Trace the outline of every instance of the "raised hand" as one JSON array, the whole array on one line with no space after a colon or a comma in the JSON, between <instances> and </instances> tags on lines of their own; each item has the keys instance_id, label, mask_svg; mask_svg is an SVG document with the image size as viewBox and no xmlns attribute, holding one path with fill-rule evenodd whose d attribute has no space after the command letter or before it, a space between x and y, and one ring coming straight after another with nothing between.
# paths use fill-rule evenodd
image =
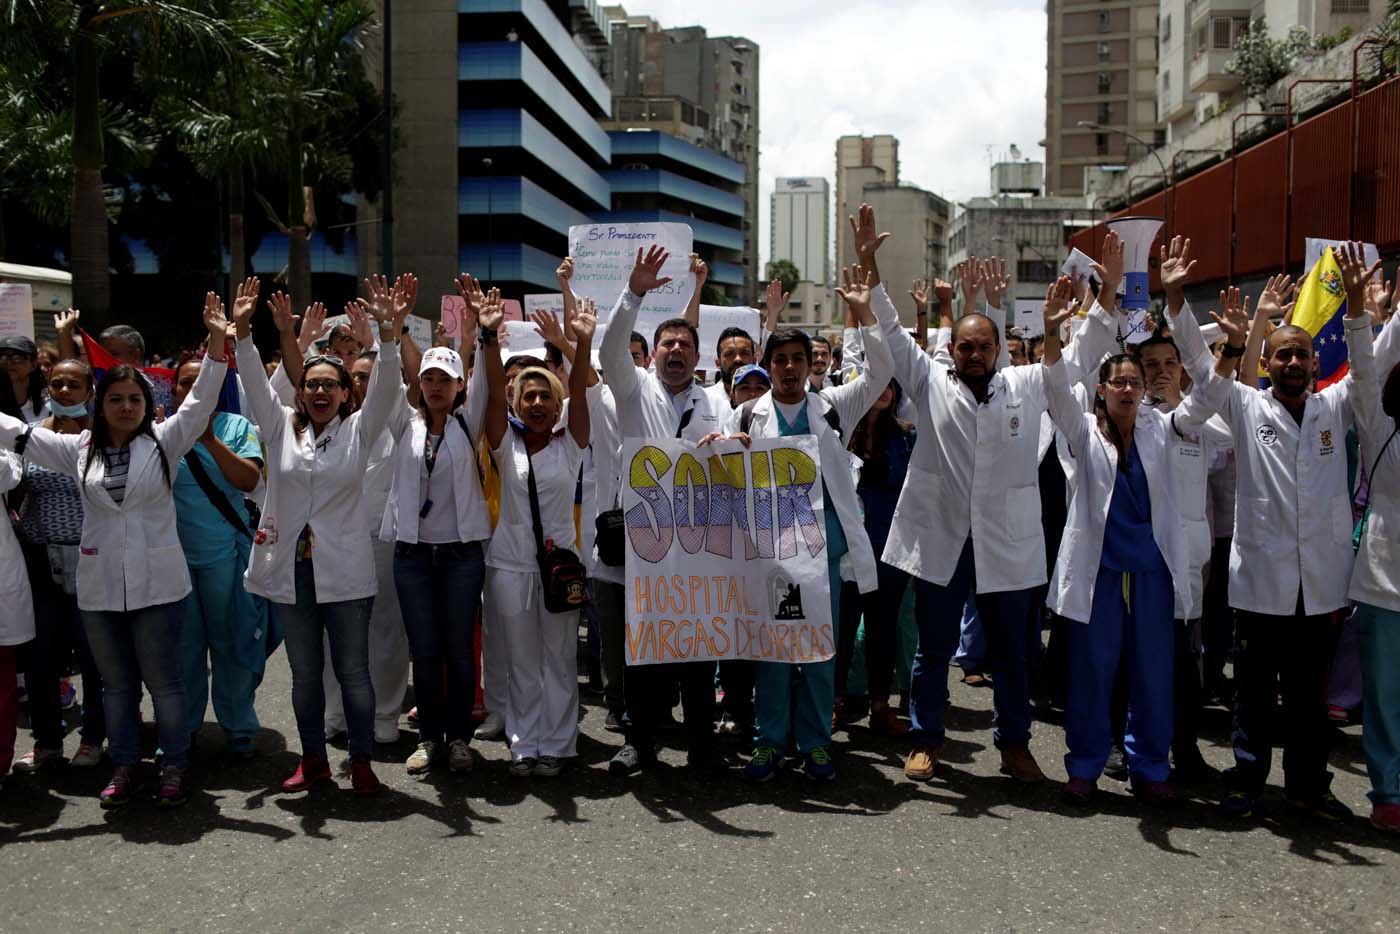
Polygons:
<instances>
[{"instance_id":1,"label":"raised hand","mask_svg":"<svg viewBox=\"0 0 1400 934\"><path fill-rule=\"evenodd\" d=\"M1346 242L1338 249L1334 248L1347 296L1347 318L1356 318L1366 313L1365 302L1365 292L1367 284L1380 268L1379 260L1368 268L1365 264L1364 246L1358 242Z\"/></svg>"},{"instance_id":2,"label":"raised hand","mask_svg":"<svg viewBox=\"0 0 1400 934\"><path fill-rule=\"evenodd\" d=\"M260 288L260 280L256 277L252 277L242 281L236 290L232 313L233 322L250 321L255 310Z\"/></svg>"},{"instance_id":3,"label":"raised hand","mask_svg":"<svg viewBox=\"0 0 1400 934\"><path fill-rule=\"evenodd\" d=\"M358 299L354 302L348 303L343 310L349 320L352 335L362 348L369 348L373 346L373 330L370 322L369 303L362 299Z\"/></svg>"},{"instance_id":4,"label":"raised hand","mask_svg":"<svg viewBox=\"0 0 1400 934\"><path fill-rule=\"evenodd\" d=\"M568 342L564 330L559 321L553 314L547 311L536 310L531 313L530 318L536 327L536 332L545 342L563 350Z\"/></svg>"},{"instance_id":5,"label":"raised hand","mask_svg":"<svg viewBox=\"0 0 1400 934\"><path fill-rule=\"evenodd\" d=\"M1256 304L1255 317L1262 316L1269 318L1283 315L1283 306L1289 296L1291 285L1291 277L1286 274L1278 274L1270 277L1259 297Z\"/></svg>"},{"instance_id":6,"label":"raised hand","mask_svg":"<svg viewBox=\"0 0 1400 934\"><path fill-rule=\"evenodd\" d=\"M1391 311L1391 299L1394 283L1390 281L1382 281L1381 276L1377 276L1367 282L1365 297L1365 306L1372 319L1373 326L1379 327L1389 318Z\"/></svg>"},{"instance_id":7,"label":"raised hand","mask_svg":"<svg viewBox=\"0 0 1400 934\"><path fill-rule=\"evenodd\" d=\"M289 295L279 291L270 296L267 305L272 316L274 325L279 332L288 332L293 329L297 318L292 312L292 303Z\"/></svg>"},{"instance_id":8,"label":"raised hand","mask_svg":"<svg viewBox=\"0 0 1400 934\"><path fill-rule=\"evenodd\" d=\"M393 320L395 313L395 305L393 291L386 277L378 274L366 278L364 282L369 299L356 299L359 305L378 322L383 323Z\"/></svg>"},{"instance_id":9,"label":"raised hand","mask_svg":"<svg viewBox=\"0 0 1400 934\"><path fill-rule=\"evenodd\" d=\"M229 335L229 322L226 316L224 303L217 294L211 291L206 293L202 314L203 320L209 336L209 351L223 356L226 339ZM251 311L246 311L244 321L251 318Z\"/></svg>"},{"instance_id":10,"label":"raised hand","mask_svg":"<svg viewBox=\"0 0 1400 934\"><path fill-rule=\"evenodd\" d=\"M1197 262L1190 257L1191 241L1178 235L1172 238L1169 244L1164 244L1159 251L1159 275L1167 300L1168 313L1173 317L1180 312L1185 303L1184 285L1189 280Z\"/></svg>"},{"instance_id":11,"label":"raised hand","mask_svg":"<svg viewBox=\"0 0 1400 934\"><path fill-rule=\"evenodd\" d=\"M568 283L572 278L574 270L573 265L573 260L571 256L567 256L556 270L556 277L560 284L561 290L566 292L570 291Z\"/></svg>"},{"instance_id":12,"label":"raised hand","mask_svg":"<svg viewBox=\"0 0 1400 934\"><path fill-rule=\"evenodd\" d=\"M775 325L782 310L786 308L791 294L784 291L780 280L773 278L766 287L764 300L769 324L769 330L775 330Z\"/></svg>"},{"instance_id":13,"label":"raised hand","mask_svg":"<svg viewBox=\"0 0 1400 934\"><path fill-rule=\"evenodd\" d=\"M67 310L58 314L54 315L53 319L55 328L60 334L67 334L71 335L78 325L80 314L79 309L69 308Z\"/></svg>"},{"instance_id":14,"label":"raised hand","mask_svg":"<svg viewBox=\"0 0 1400 934\"><path fill-rule=\"evenodd\" d=\"M983 289L986 296L987 305L992 308L1002 308L1002 302L1009 287L1010 282L1005 273L1005 260L1000 257L992 257L985 261L982 267Z\"/></svg>"},{"instance_id":15,"label":"raised hand","mask_svg":"<svg viewBox=\"0 0 1400 934\"><path fill-rule=\"evenodd\" d=\"M478 323L481 328L493 331L498 330L504 319L504 304L498 288L493 287L485 295L485 301L477 317Z\"/></svg>"},{"instance_id":16,"label":"raised hand","mask_svg":"<svg viewBox=\"0 0 1400 934\"><path fill-rule=\"evenodd\" d=\"M885 240L893 235L887 232L877 232L876 219L874 209L869 204L863 203L859 207L857 216L849 217L856 254L863 266L873 260L876 253Z\"/></svg>"},{"instance_id":17,"label":"raised hand","mask_svg":"<svg viewBox=\"0 0 1400 934\"><path fill-rule=\"evenodd\" d=\"M579 347L590 346L595 334L598 322L597 317L596 304L591 300L585 299L576 309L569 322L569 329Z\"/></svg>"},{"instance_id":18,"label":"raised hand","mask_svg":"<svg viewBox=\"0 0 1400 934\"><path fill-rule=\"evenodd\" d=\"M1250 322L1248 312L1249 298L1241 299L1239 289L1233 288L1221 292L1223 315L1211 310L1210 315L1219 325L1230 346L1243 347L1246 341Z\"/></svg>"},{"instance_id":19,"label":"raised hand","mask_svg":"<svg viewBox=\"0 0 1400 934\"><path fill-rule=\"evenodd\" d=\"M1062 275L1053 283L1048 286L1043 307L1043 318L1045 334L1059 336L1060 328L1074 313L1071 303L1074 297L1074 282L1067 276Z\"/></svg>"},{"instance_id":20,"label":"raised hand","mask_svg":"<svg viewBox=\"0 0 1400 934\"><path fill-rule=\"evenodd\" d=\"M959 265L957 272L964 302L964 312L974 312L978 293L982 290L984 283L982 272L983 267L975 255L969 255L968 259Z\"/></svg>"},{"instance_id":21,"label":"raised hand","mask_svg":"<svg viewBox=\"0 0 1400 934\"><path fill-rule=\"evenodd\" d=\"M301 322L301 326L298 336L298 344L304 354L308 347L323 336L326 330L325 326L326 308L321 302L315 302L306 309Z\"/></svg>"},{"instance_id":22,"label":"raised hand","mask_svg":"<svg viewBox=\"0 0 1400 934\"><path fill-rule=\"evenodd\" d=\"M464 301L466 318L474 322L479 321L479 317L486 304L486 296L479 281L467 273L462 273L454 283L455 288Z\"/></svg>"},{"instance_id":23,"label":"raised hand","mask_svg":"<svg viewBox=\"0 0 1400 934\"><path fill-rule=\"evenodd\" d=\"M446 334L446 326L442 321L438 321L435 325L432 345L435 347L446 347L450 346L450 340Z\"/></svg>"},{"instance_id":24,"label":"raised hand","mask_svg":"<svg viewBox=\"0 0 1400 934\"><path fill-rule=\"evenodd\" d=\"M642 248L638 249L635 265L629 276L628 287L633 294L643 296L647 293L671 282L671 277L661 277L661 270L669 258L669 253L661 246L652 246L644 252Z\"/></svg>"},{"instance_id":25,"label":"raised hand","mask_svg":"<svg viewBox=\"0 0 1400 934\"><path fill-rule=\"evenodd\" d=\"M934 296L938 303L941 314L945 314L951 317L954 292L952 284L943 279L935 278L932 290Z\"/></svg>"},{"instance_id":26,"label":"raised hand","mask_svg":"<svg viewBox=\"0 0 1400 934\"><path fill-rule=\"evenodd\" d=\"M395 316L400 324L415 308L418 292L418 281L413 273L404 273L396 279L392 292Z\"/></svg>"},{"instance_id":27,"label":"raised hand","mask_svg":"<svg viewBox=\"0 0 1400 934\"><path fill-rule=\"evenodd\" d=\"M689 254L689 270L695 281L695 289L697 294L708 279L708 264L696 253Z\"/></svg>"},{"instance_id":28,"label":"raised hand","mask_svg":"<svg viewBox=\"0 0 1400 934\"><path fill-rule=\"evenodd\" d=\"M916 306L916 310L920 313L927 313L929 305L929 291L924 279L920 278L915 278L911 286L909 293Z\"/></svg>"},{"instance_id":29,"label":"raised hand","mask_svg":"<svg viewBox=\"0 0 1400 934\"><path fill-rule=\"evenodd\" d=\"M857 266L844 268L843 273L844 287L837 287L835 291L847 304L850 308L863 322L873 314L870 308L870 296L874 281L872 271Z\"/></svg>"}]
</instances>

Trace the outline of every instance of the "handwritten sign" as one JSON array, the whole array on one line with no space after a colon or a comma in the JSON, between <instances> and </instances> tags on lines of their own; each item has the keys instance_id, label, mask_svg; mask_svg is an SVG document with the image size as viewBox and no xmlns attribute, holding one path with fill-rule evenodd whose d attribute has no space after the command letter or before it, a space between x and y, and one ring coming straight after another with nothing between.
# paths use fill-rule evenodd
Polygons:
<instances>
[{"instance_id":1,"label":"handwritten sign","mask_svg":"<svg viewBox=\"0 0 1400 934\"><path fill-rule=\"evenodd\" d=\"M421 349L427 349L432 345L433 335L433 323L427 319L416 315L408 315L405 319L405 325L412 340Z\"/></svg>"},{"instance_id":2,"label":"handwritten sign","mask_svg":"<svg viewBox=\"0 0 1400 934\"><path fill-rule=\"evenodd\" d=\"M0 337L23 336L34 339L34 324L32 304L32 286L27 283L0 283Z\"/></svg>"},{"instance_id":3,"label":"handwritten sign","mask_svg":"<svg viewBox=\"0 0 1400 934\"><path fill-rule=\"evenodd\" d=\"M1078 284L1085 280L1093 273L1092 266L1093 262L1092 258L1078 248L1074 248L1064 263L1061 268L1061 274L1069 277Z\"/></svg>"},{"instance_id":4,"label":"handwritten sign","mask_svg":"<svg viewBox=\"0 0 1400 934\"><path fill-rule=\"evenodd\" d=\"M564 309L563 296L560 292L550 294L532 294L523 296L524 314L527 321L537 310L553 314L562 324Z\"/></svg>"},{"instance_id":5,"label":"handwritten sign","mask_svg":"<svg viewBox=\"0 0 1400 934\"><path fill-rule=\"evenodd\" d=\"M466 311L466 304L460 295L443 295L441 299L440 313L441 321L444 326L444 333L446 337L460 339L462 335L462 318Z\"/></svg>"},{"instance_id":6,"label":"handwritten sign","mask_svg":"<svg viewBox=\"0 0 1400 934\"><path fill-rule=\"evenodd\" d=\"M700 308L699 337L700 369L713 370L718 369L719 363L715 351L719 337L728 327L739 327L749 335L756 350L762 338L761 316L756 309L740 306L717 306L701 304Z\"/></svg>"},{"instance_id":7,"label":"handwritten sign","mask_svg":"<svg viewBox=\"0 0 1400 934\"><path fill-rule=\"evenodd\" d=\"M536 327L532 322L506 320L502 325L501 343L504 358L522 354L528 354L544 358L546 351L546 343L539 334Z\"/></svg>"},{"instance_id":8,"label":"handwritten sign","mask_svg":"<svg viewBox=\"0 0 1400 934\"><path fill-rule=\"evenodd\" d=\"M626 656L628 665L724 659L746 659L797 664L824 661L836 653L830 608L826 535L818 445L812 435L756 440L748 450L737 442L721 442L701 449L676 439L627 439L624 443L622 504L626 528Z\"/></svg>"},{"instance_id":9,"label":"handwritten sign","mask_svg":"<svg viewBox=\"0 0 1400 934\"><path fill-rule=\"evenodd\" d=\"M671 254L661 274L671 277L672 281L646 295L642 305L642 314L655 313L667 318L681 316L695 287L689 272L689 255L693 248L692 232L689 225L669 223L579 225L571 227L568 238L570 255L574 261L573 289L578 296L592 299L596 303L600 321L606 320L628 280L639 250L661 245Z\"/></svg>"},{"instance_id":10,"label":"handwritten sign","mask_svg":"<svg viewBox=\"0 0 1400 934\"><path fill-rule=\"evenodd\" d=\"M1035 337L1042 336L1044 332L1043 300L1017 298L1015 302L1015 325L1022 336L1027 337Z\"/></svg>"}]
</instances>

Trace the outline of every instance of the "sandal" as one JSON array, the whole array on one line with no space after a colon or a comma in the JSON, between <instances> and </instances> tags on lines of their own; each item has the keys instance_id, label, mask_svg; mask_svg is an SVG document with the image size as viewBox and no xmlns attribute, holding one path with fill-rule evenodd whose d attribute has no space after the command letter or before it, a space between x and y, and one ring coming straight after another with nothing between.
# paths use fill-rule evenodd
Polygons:
<instances>
[{"instance_id":1,"label":"sandal","mask_svg":"<svg viewBox=\"0 0 1400 934\"><path fill-rule=\"evenodd\" d=\"M981 672L977 671L965 671L962 676L961 680L963 684L975 687L991 686L991 679Z\"/></svg>"}]
</instances>

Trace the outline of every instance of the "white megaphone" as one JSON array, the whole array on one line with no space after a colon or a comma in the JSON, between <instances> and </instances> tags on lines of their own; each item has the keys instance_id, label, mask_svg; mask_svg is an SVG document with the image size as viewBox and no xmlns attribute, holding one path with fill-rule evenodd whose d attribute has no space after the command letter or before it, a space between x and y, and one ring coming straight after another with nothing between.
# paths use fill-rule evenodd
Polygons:
<instances>
[{"instance_id":1,"label":"white megaphone","mask_svg":"<svg viewBox=\"0 0 1400 934\"><path fill-rule=\"evenodd\" d=\"M1150 336L1146 329L1146 316L1149 300L1149 264L1152 244L1165 221L1161 217L1129 216L1110 220L1105 223L1124 243L1124 278L1125 292L1121 303L1127 314L1129 329L1124 338L1124 343L1138 343Z\"/></svg>"}]
</instances>

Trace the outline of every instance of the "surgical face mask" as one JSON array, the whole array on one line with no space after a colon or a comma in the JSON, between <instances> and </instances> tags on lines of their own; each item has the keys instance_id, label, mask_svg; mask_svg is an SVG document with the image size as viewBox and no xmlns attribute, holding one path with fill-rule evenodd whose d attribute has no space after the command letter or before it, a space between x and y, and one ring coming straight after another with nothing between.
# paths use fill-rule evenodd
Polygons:
<instances>
[{"instance_id":1,"label":"surgical face mask","mask_svg":"<svg viewBox=\"0 0 1400 934\"><path fill-rule=\"evenodd\" d=\"M50 398L49 403L49 408L52 414L56 416L71 418L81 418L88 416L88 410L86 402L70 406L62 404L55 399Z\"/></svg>"}]
</instances>

